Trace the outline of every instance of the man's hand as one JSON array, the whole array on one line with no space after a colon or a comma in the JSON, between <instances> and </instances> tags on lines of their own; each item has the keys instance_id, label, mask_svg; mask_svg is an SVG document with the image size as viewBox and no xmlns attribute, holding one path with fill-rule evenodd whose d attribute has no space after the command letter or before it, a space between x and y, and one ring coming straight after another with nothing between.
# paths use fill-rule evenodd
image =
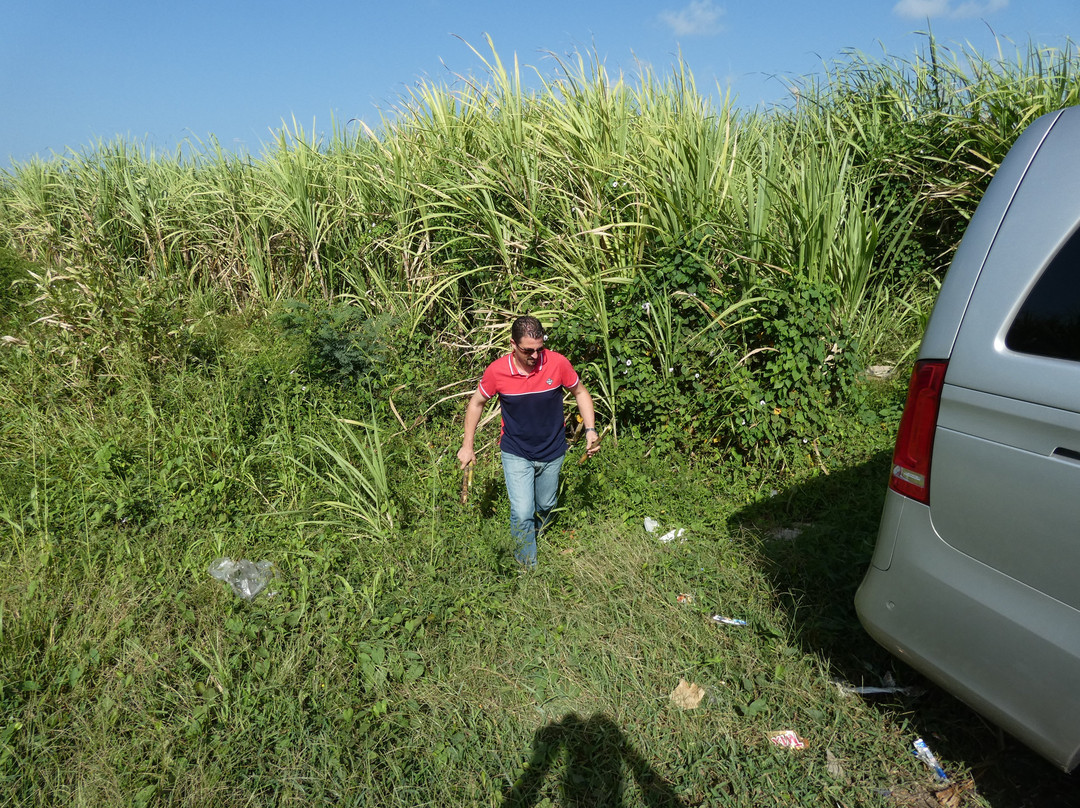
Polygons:
<instances>
[{"instance_id":1,"label":"man's hand","mask_svg":"<svg viewBox=\"0 0 1080 808\"><path fill-rule=\"evenodd\" d=\"M589 458L593 456L600 450L600 438L598 434L595 430L586 432L587 446L586 453Z\"/></svg>"},{"instance_id":2,"label":"man's hand","mask_svg":"<svg viewBox=\"0 0 1080 808\"><path fill-rule=\"evenodd\" d=\"M578 464L583 463L586 459L594 455L599 451L600 435L595 427L595 410L593 402L584 384L579 380L574 387L569 388L575 399L581 419L586 431L587 448Z\"/></svg>"},{"instance_id":3,"label":"man's hand","mask_svg":"<svg viewBox=\"0 0 1080 808\"><path fill-rule=\"evenodd\" d=\"M601 435L594 429L586 429L586 450L581 456L578 462L578 466L584 464L587 460L598 452L600 448L600 443Z\"/></svg>"},{"instance_id":4,"label":"man's hand","mask_svg":"<svg viewBox=\"0 0 1080 808\"><path fill-rule=\"evenodd\" d=\"M470 465L476 462L476 456L474 450L463 445L456 454L460 464L460 469L464 470Z\"/></svg>"}]
</instances>

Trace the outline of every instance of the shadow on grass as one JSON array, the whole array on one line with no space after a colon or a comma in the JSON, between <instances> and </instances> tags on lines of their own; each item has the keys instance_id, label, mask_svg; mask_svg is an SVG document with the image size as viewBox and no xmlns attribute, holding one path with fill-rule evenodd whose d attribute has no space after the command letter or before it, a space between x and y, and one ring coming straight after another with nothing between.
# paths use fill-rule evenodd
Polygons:
<instances>
[{"instance_id":1,"label":"shadow on grass","mask_svg":"<svg viewBox=\"0 0 1080 808\"><path fill-rule=\"evenodd\" d=\"M828 663L832 677L853 685L880 686L888 674L901 686L916 685L925 692L920 696L881 695L876 703L879 709L911 727L912 738L921 735L941 758L966 764L983 799L994 808L1059 808L1080 805L1080 780L1060 771L878 646L861 628L852 601L872 556L888 478L891 453L884 450L861 464L803 481L739 511L730 520L731 531L757 548L780 600L790 612L791 622L802 649ZM897 756L909 754L907 749L897 749Z\"/></svg>"},{"instance_id":2,"label":"shadow on grass","mask_svg":"<svg viewBox=\"0 0 1080 808\"><path fill-rule=\"evenodd\" d=\"M478 510L481 518L487 519L495 518L500 498L506 496L501 473L498 477L492 476L485 479L480 486L478 501Z\"/></svg>"},{"instance_id":3,"label":"shadow on grass","mask_svg":"<svg viewBox=\"0 0 1080 808\"><path fill-rule=\"evenodd\" d=\"M682 805L670 787L636 752L613 721L601 713L584 720L575 713L569 713L562 720L548 724L537 731L534 737L532 757L523 775L513 787L504 794L502 805L506 808L528 808L539 803L546 782L565 752L562 773L560 805L596 808L613 808L624 805L623 796L625 790L624 769L628 770L637 786L645 805L651 808L675 808Z\"/></svg>"}]
</instances>

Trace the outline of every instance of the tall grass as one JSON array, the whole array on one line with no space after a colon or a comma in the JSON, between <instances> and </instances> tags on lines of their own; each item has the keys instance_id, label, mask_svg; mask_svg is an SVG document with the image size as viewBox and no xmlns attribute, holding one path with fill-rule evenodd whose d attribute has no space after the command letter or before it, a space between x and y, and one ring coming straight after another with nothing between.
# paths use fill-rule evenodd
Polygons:
<instances>
[{"instance_id":1,"label":"tall grass","mask_svg":"<svg viewBox=\"0 0 1080 808\"><path fill-rule=\"evenodd\" d=\"M541 539L541 568L531 576L516 575L496 453L481 451L471 500L460 504L460 406L440 403L446 381L469 376L478 365L428 342L370 383L379 393L318 371L273 320L250 311L223 315L225 295L186 300L178 313L152 305L135 330L124 317L111 348L93 362L51 330L29 325L35 308L0 309L0 332L20 335L0 347L0 563L0 803L15 805L488 805L569 804L877 806L933 798L931 775L907 752L914 735L933 733L934 747L971 806L1010 805L981 797L982 789L1015 772L1025 801L1048 772L941 695L873 704L841 696L833 679L877 685L892 663L858 628L849 608L854 584L869 555L903 385L886 387L859 418L844 418L824 476L809 462L784 475L742 463L698 440L692 453L666 451L627 430L587 464L566 463L558 519ZM690 330L680 316L699 299L648 286L642 350L712 346L749 307ZM206 572L222 556L272 561L279 575L256 602L241 601ZM699 708L681 711L668 697L682 678L706 689ZM661 543L641 526L645 515L686 531L685 542ZM792 728L810 743L801 753L772 746L769 733ZM717 405L712 390L662 403L703 412ZM776 538L777 526L803 529L798 544ZM746 619L747 626L719 626L712 613ZM895 677L907 686L913 674L898 665Z\"/></svg>"},{"instance_id":2,"label":"tall grass","mask_svg":"<svg viewBox=\"0 0 1080 808\"><path fill-rule=\"evenodd\" d=\"M338 440L333 443L318 435L304 437L325 458L320 467L303 466L312 478L321 479L329 488L335 499L322 501L319 506L337 516L326 523L345 528L353 524L361 524L364 534L380 539L388 538L395 529L396 508L391 494L384 446L378 425L373 416L369 424L346 419L336 420ZM353 427L363 430L362 438Z\"/></svg>"},{"instance_id":3,"label":"tall grass","mask_svg":"<svg viewBox=\"0 0 1080 808\"><path fill-rule=\"evenodd\" d=\"M665 76L646 69L633 81L609 74L596 55L556 59L536 91L527 91L518 60L506 64L489 41L486 80L462 80L458 89L428 83L411 92L379 131L335 126L328 141L320 141L294 122L259 158L231 156L212 141L198 150L159 156L122 141L102 142L84 152L13 167L0 181L0 238L51 269L35 279L46 309L42 322L70 330L89 328L97 310L130 311L144 302L124 291L137 279L162 300L214 287L238 309L294 296L348 297L373 312L393 311L416 332L487 355L505 338L498 324L523 309L553 313L582 306L601 324L620 284L634 280L679 244L694 240L703 263L736 299L752 297L758 287L796 282L827 283L839 289L837 312L872 347L896 342L895 309L884 302L928 287L925 279L941 272L981 191L1020 128L1041 112L1077 101L1077 57L1071 45L1060 52L1038 46L990 57L951 51L928 35L923 51L909 61L852 54L822 78L804 83L789 110L742 112L726 99L717 106L697 90L691 70L679 63ZM596 366L604 413L614 422L620 416L610 346L603 342Z\"/></svg>"},{"instance_id":4,"label":"tall grass","mask_svg":"<svg viewBox=\"0 0 1080 808\"><path fill-rule=\"evenodd\" d=\"M877 789L920 784L916 761L895 760L906 741L904 725L855 702L839 704L826 666L802 648L749 543L726 527L725 518L754 495L749 487L726 488L718 468L649 455L645 444L625 438L600 467L568 464L560 522L544 538L542 571L522 579L507 570L506 505L484 492L499 471L490 457L481 458L474 503L461 507L448 420L397 433L375 428L356 391L300 378L290 352L258 322L232 333L211 367L170 365L161 371L136 351L115 359L123 385L69 390L34 343L4 358L0 391L0 512L13 537L0 548L0 688L0 801L49 805L523 804L622 794L625 802L831 805L834 797L873 806ZM206 573L211 560L223 556L274 560L280 576L257 602L241 602ZM816 757L795 765L766 739L779 726L795 728L850 765L836 782ZM639 526L646 513L691 529L686 544L661 545ZM667 698L682 677L702 685L710 694L698 711L681 712ZM744 617L754 628L728 632L707 619L714 611ZM555 736L569 756L544 762L543 743ZM677 603L679 592L693 592L695 605ZM333 519L319 517L329 501Z\"/></svg>"}]
</instances>

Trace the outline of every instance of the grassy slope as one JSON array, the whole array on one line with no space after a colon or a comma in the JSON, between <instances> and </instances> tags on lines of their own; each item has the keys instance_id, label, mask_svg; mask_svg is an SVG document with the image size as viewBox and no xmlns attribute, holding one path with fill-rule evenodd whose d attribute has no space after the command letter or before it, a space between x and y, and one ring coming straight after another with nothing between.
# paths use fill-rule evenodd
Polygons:
<instances>
[{"instance_id":1,"label":"grassy slope","mask_svg":"<svg viewBox=\"0 0 1080 808\"><path fill-rule=\"evenodd\" d=\"M656 457L639 441L609 442L598 460L566 468L561 519L543 543L542 570L525 578L510 571L499 472L488 450L467 505L457 503L459 476L452 463L454 425L433 424L387 439L404 527L386 540L352 539L348 531L306 525L286 508L288 484L301 485L283 470L252 472L245 487L238 469L266 466L288 436L326 423L316 401L267 392L260 441L230 445L240 407L221 378L210 384L198 373L132 383L102 402L48 389L33 369L12 360L5 395L4 519L12 531L0 561L0 675L5 721L0 737L0 799L9 804L150 805L348 804L352 805L613 804L620 789L627 805L878 805L926 792L932 781L906 751L916 733L928 736L958 780L1004 796L992 801L969 790L966 804L1021 805L1003 755L1046 769L1012 744L987 749L994 733L942 695L876 706L841 696L832 678L874 684L894 664L860 632L849 604L872 545L899 388L876 393L885 420L844 423L844 450L778 477L715 458ZM280 570L275 596L244 603L206 574L207 565L219 555L273 560ZM683 678L706 689L698 709L679 711L667 698ZM645 515L687 530L686 543L661 544L641 527ZM792 728L809 742L799 753L772 747L767 734ZM706 619L715 612L748 620L747 628L718 626ZM127 495L126 517L99 506ZM778 527L802 530L793 541L777 537ZM915 681L912 672L895 665L901 684Z\"/></svg>"}]
</instances>

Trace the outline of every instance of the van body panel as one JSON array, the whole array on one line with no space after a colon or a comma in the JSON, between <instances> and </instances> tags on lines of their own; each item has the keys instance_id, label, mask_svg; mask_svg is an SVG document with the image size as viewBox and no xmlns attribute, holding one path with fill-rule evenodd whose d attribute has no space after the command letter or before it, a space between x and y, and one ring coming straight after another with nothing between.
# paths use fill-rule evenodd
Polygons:
<instances>
[{"instance_id":1,"label":"van body panel","mask_svg":"<svg viewBox=\"0 0 1080 808\"><path fill-rule=\"evenodd\" d=\"M1080 644L1080 612L971 558L942 541L934 531L928 507L908 500L903 504L904 520L900 523L888 571L871 566L857 593L854 604L864 628L880 644L1060 767L1071 770L1080 754L1080 700L1061 697L1075 692ZM903 498L891 490L887 498Z\"/></svg>"},{"instance_id":2,"label":"van body panel","mask_svg":"<svg viewBox=\"0 0 1080 808\"><path fill-rule=\"evenodd\" d=\"M882 570L887 570L891 565L896 536L905 504L908 500L905 496L886 497L881 518L882 528L879 533L871 563L876 567Z\"/></svg>"},{"instance_id":3,"label":"van body panel","mask_svg":"<svg viewBox=\"0 0 1080 808\"><path fill-rule=\"evenodd\" d=\"M935 438L941 451L936 451L931 506L932 522L936 532L955 549L1074 608L1080 608L1080 587L1076 586L1080 563L1080 463L1019 448L963 432L940 428ZM1080 666L1074 663L1080 678ZM976 463L980 471L971 470Z\"/></svg>"},{"instance_id":4,"label":"van body panel","mask_svg":"<svg viewBox=\"0 0 1080 808\"><path fill-rule=\"evenodd\" d=\"M1039 118L1022 134L1002 164L971 221L940 291L918 358L947 360L930 465L928 506L889 489L873 558L855 600L860 621L878 642L1062 768L1070 771L1080 760L1080 611L1080 358L1080 320L1057 319L1058 301L1080 301L1080 106ZM1050 315L1034 306L1024 311L1022 339L1010 332L1032 290L1044 289L1031 300L1050 299ZM1056 359L1043 345L1073 341ZM1047 279L1065 278L1036 287L1048 265Z\"/></svg>"}]
</instances>

